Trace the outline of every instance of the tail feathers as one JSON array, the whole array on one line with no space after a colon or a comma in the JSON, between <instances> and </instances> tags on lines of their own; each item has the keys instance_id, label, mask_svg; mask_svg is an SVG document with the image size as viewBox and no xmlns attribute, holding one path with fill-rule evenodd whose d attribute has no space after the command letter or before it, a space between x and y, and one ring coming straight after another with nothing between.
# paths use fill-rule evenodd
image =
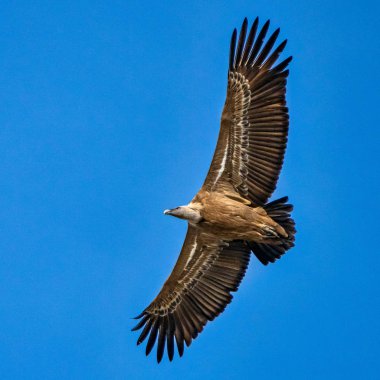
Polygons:
<instances>
[{"instance_id":1,"label":"tail feathers","mask_svg":"<svg viewBox=\"0 0 380 380\"><path fill-rule=\"evenodd\" d=\"M282 256L289 249L294 246L295 236L296 231L295 227L295 223L290 214L293 209L293 205L285 203L288 201L288 197L284 197L271 202L264 206L267 213L271 218L285 229L288 235L288 238L280 238L280 242L276 241L276 245L252 242L247 242L250 248L262 264L266 265L270 262L274 262Z\"/></svg>"},{"instance_id":2,"label":"tail feathers","mask_svg":"<svg viewBox=\"0 0 380 380\"><path fill-rule=\"evenodd\" d=\"M288 203L288 197L284 197L277 200L271 202L264 206L267 213L272 219L283 227L286 231L288 235L288 240L294 242L295 238L294 236L296 232L295 223L290 214L293 210L293 205Z\"/></svg>"}]
</instances>

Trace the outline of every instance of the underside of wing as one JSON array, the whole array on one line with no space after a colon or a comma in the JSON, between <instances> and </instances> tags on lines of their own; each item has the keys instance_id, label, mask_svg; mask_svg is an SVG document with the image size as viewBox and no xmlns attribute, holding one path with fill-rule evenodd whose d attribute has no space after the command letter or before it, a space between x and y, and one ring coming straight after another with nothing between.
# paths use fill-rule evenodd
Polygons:
<instances>
[{"instance_id":1,"label":"underside of wing","mask_svg":"<svg viewBox=\"0 0 380 380\"><path fill-rule=\"evenodd\" d=\"M166 347L169 360L173 360L175 341L180 356L183 355L185 343L188 347L203 329L207 322L212 320L222 312L232 299L231 292L236 291L244 275L250 259L250 250L246 243L239 241L225 243L198 231L190 226L180 255L172 273L155 299L138 317L140 321L133 330L143 329L136 344L142 343L147 338L146 354L149 354L157 341L157 362L161 361Z\"/></svg>"},{"instance_id":2,"label":"underside of wing","mask_svg":"<svg viewBox=\"0 0 380 380\"><path fill-rule=\"evenodd\" d=\"M283 162L287 141L289 120L285 97L288 72L287 67L291 60L291 56L278 64L277 61L286 44L286 40L274 48L279 32L278 28L264 43L269 27L269 20L259 31L258 26L258 18L254 21L248 34L248 22L245 18L238 39L236 28L231 39L229 66L227 96L222 115L221 126L217 145L209 171L204 184L205 190L213 190L228 182L243 197L249 200L256 205L261 205L265 204L275 189Z\"/></svg>"}]
</instances>

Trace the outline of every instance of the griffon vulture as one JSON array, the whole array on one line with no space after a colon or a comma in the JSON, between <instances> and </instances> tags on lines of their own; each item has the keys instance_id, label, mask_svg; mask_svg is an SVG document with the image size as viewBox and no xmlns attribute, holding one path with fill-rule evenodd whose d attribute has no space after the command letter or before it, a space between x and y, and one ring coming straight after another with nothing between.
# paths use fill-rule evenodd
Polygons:
<instances>
[{"instance_id":1,"label":"griffon vulture","mask_svg":"<svg viewBox=\"0 0 380 380\"><path fill-rule=\"evenodd\" d=\"M267 203L275 188L283 162L287 141L289 119L285 96L290 57L278 63L278 59L286 44L286 39L274 48L279 32L278 28L264 43L269 27L269 20L259 30L257 17L247 34L248 20L244 19L238 38L236 28L233 32L230 47L227 92L216 149L204 184L188 205L164 211L165 214L188 220L188 230L181 252L172 272L155 299L136 319L141 319L133 330L143 329L136 343L141 344L147 337L146 354L148 355L157 341L157 361L161 361L166 346L169 361L173 359L176 344L179 356L183 355L185 343L188 347L208 322L218 316L232 300L232 292L236 292L246 271L252 252L262 264L273 263L294 245L295 225L290 213L294 207L287 203L287 197Z\"/></svg>"}]
</instances>

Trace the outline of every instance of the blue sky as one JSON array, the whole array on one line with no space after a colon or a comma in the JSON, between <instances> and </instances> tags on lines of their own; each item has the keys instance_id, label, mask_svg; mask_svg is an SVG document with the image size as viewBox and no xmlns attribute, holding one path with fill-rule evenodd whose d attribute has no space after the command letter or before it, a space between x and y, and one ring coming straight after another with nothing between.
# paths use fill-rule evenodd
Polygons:
<instances>
[{"instance_id":1,"label":"blue sky","mask_svg":"<svg viewBox=\"0 0 380 380\"><path fill-rule=\"evenodd\" d=\"M326 1L238 1L179 2L85 1L74 2L4 1L0 17L0 127L0 379L198 379L205 375L210 379L252 378L261 379L374 379L379 377L379 228L379 67L378 3L369 2ZM131 333L132 320L153 298L168 275L182 245L186 224L162 215L162 210L188 202L201 186L213 154L225 92L229 40L233 27L239 26L246 15L251 21L257 15L281 27L281 37L290 39L285 53L294 56L287 92L291 118L289 143L285 163L275 196L288 195L295 206L294 216L298 227L297 246L275 265L264 267L253 259L241 288L223 315L209 324L180 361L156 363L154 357L145 358L143 347L134 346L138 335Z\"/></svg>"}]
</instances>

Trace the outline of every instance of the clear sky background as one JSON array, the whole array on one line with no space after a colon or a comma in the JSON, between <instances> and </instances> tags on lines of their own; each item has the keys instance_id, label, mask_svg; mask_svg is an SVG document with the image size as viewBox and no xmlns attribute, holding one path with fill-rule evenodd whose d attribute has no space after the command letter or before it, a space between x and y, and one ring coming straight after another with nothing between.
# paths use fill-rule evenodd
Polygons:
<instances>
[{"instance_id":1,"label":"clear sky background","mask_svg":"<svg viewBox=\"0 0 380 380\"><path fill-rule=\"evenodd\" d=\"M0 379L203 379L251 378L256 379L379 379L380 298L379 293L379 91L380 85L378 16L380 9L376 1L240 1L147 2L117 1L3 1L0 16L0 369ZM274 265L264 267L254 258L240 289L225 313L208 326L181 359L157 365L154 356L146 358L143 348L135 345L138 334L130 332L134 317L152 300L168 275L178 255L187 228L184 222L162 215L162 210L187 203L202 185L214 150L225 93L230 32L247 16L251 22L256 15L281 27L281 37L290 39L285 56L294 55L287 93L291 119L289 142L285 163L275 196L288 195L295 206L294 215L298 230L296 247Z\"/></svg>"}]
</instances>

